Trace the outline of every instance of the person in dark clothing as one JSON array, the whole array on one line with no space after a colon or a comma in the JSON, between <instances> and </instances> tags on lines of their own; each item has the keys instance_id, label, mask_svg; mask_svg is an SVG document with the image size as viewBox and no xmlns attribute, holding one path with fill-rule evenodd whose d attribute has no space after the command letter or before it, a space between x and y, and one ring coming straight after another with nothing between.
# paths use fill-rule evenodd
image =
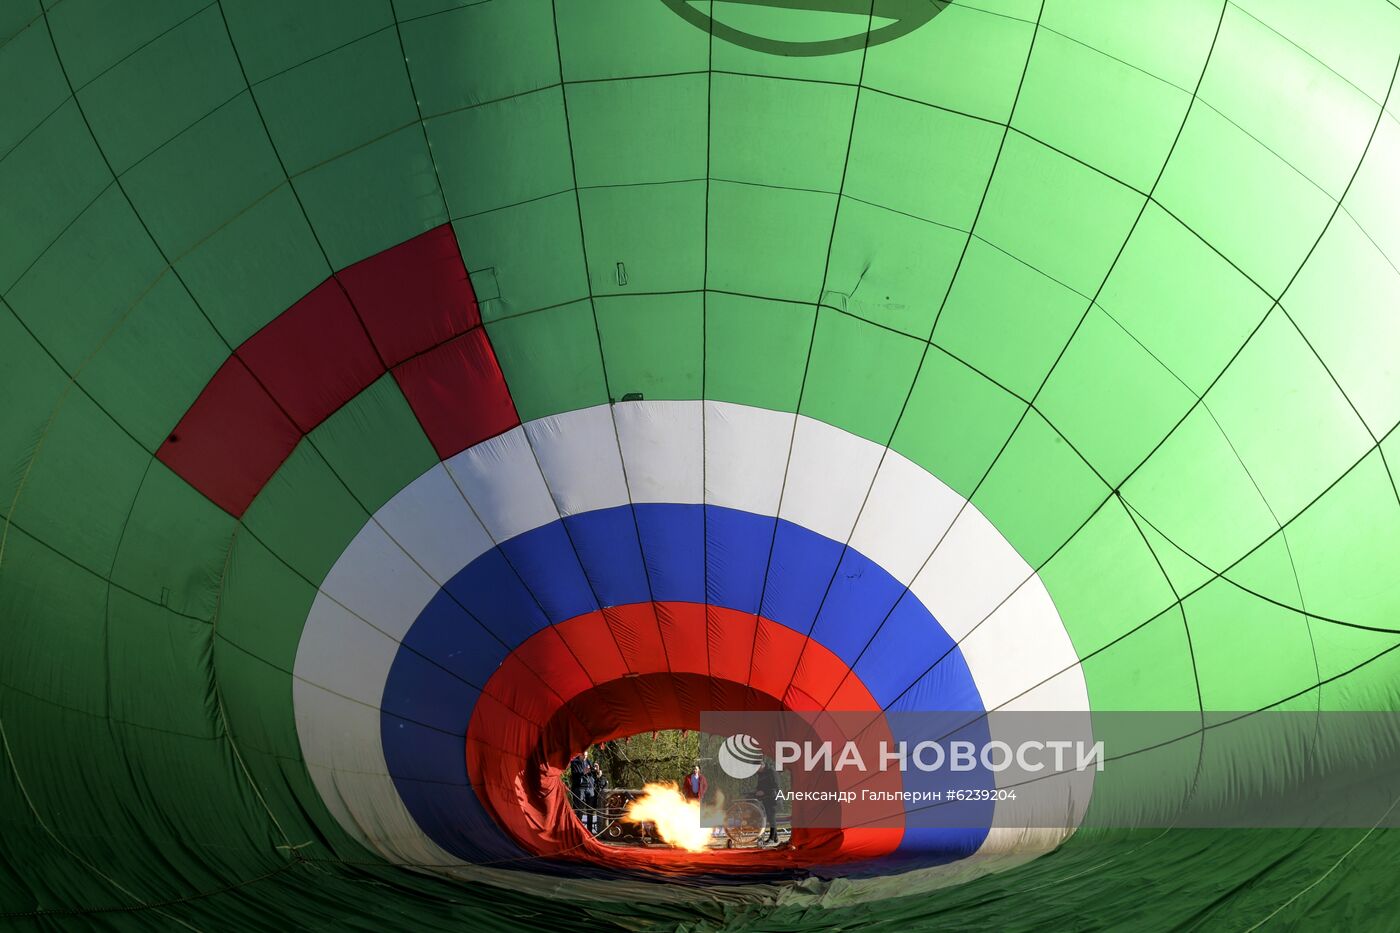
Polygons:
<instances>
[{"instance_id":1,"label":"person in dark clothing","mask_svg":"<svg viewBox=\"0 0 1400 933\"><path fill-rule=\"evenodd\" d=\"M776 809L778 787L775 773L765 761L760 763L756 777L755 794L763 810L769 833L764 842L779 843L777 828Z\"/></svg>"},{"instance_id":2,"label":"person in dark clothing","mask_svg":"<svg viewBox=\"0 0 1400 933\"><path fill-rule=\"evenodd\" d=\"M595 762L591 766L591 775L593 779L593 795L590 810L591 819L589 825L590 831L596 833L603 829L608 817L604 810L607 804L609 784L599 764Z\"/></svg>"},{"instance_id":3,"label":"person in dark clothing","mask_svg":"<svg viewBox=\"0 0 1400 933\"><path fill-rule=\"evenodd\" d=\"M581 821L583 821L585 804L583 794L583 784L585 776L591 772L591 764L586 750L574 756L569 763L569 774L570 778L568 787L570 796L570 801Z\"/></svg>"},{"instance_id":4,"label":"person in dark clothing","mask_svg":"<svg viewBox=\"0 0 1400 933\"><path fill-rule=\"evenodd\" d=\"M592 767L582 771L572 788L575 799L578 817L585 827L590 833L594 830L596 810L596 784L594 771Z\"/></svg>"},{"instance_id":5,"label":"person in dark clothing","mask_svg":"<svg viewBox=\"0 0 1400 933\"><path fill-rule=\"evenodd\" d=\"M591 764L586 750L574 756L569 763L569 768L571 781L576 781L581 778L582 774L591 769Z\"/></svg>"}]
</instances>

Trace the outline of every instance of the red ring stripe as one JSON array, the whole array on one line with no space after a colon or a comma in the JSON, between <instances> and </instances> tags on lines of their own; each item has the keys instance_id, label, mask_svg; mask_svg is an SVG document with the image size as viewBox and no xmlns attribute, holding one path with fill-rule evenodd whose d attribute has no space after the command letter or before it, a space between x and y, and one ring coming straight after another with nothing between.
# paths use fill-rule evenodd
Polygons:
<instances>
[{"instance_id":1,"label":"red ring stripe","mask_svg":"<svg viewBox=\"0 0 1400 933\"><path fill-rule=\"evenodd\" d=\"M676 851L623 849L594 842L573 816L559 777L572 754L591 743L661 729L699 729L701 711L746 709L814 711L824 708L878 712L879 705L861 681L840 659L819 642L766 618L721 607L656 601L590 612L541 630L514 649L489 680L473 712L466 740L467 771L477 797L498 824L531 854L585 859L610 865L695 871L720 867L707 855L703 861ZM796 831L792 848L771 852L710 853L724 860L723 871L778 869L878 857L894 851L903 837L900 828ZM730 633L753 631L762 649L750 675L747 636L713 642L709 658L704 651L707 627ZM656 640L662 650L620 651L618 644ZM837 693L825 707L813 698L831 695Z\"/></svg>"}]
</instances>

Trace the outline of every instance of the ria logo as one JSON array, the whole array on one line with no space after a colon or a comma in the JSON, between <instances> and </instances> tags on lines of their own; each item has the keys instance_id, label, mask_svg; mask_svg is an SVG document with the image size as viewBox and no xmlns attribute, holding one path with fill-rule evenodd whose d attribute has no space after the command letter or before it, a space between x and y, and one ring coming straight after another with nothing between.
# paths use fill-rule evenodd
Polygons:
<instances>
[{"instance_id":1,"label":"ria logo","mask_svg":"<svg viewBox=\"0 0 1400 933\"><path fill-rule=\"evenodd\" d=\"M746 779L756 775L762 761L762 751L756 739L749 735L740 733L728 737L722 744L716 756L722 771L731 777L737 779Z\"/></svg>"},{"instance_id":2,"label":"ria logo","mask_svg":"<svg viewBox=\"0 0 1400 933\"><path fill-rule=\"evenodd\" d=\"M948 5L948 0L661 0L676 14L703 31L733 44L756 51L791 57L821 56L856 50L902 37L928 22ZM771 18L777 24L791 19L794 24L806 14L821 14L822 25L840 23L835 14L844 14L854 32L833 38L803 41L791 41L747 32L721 21L716 7L760 7L788 11ZM805 25L809 33L819 17L807 16Z\"/></svg>"}]
</instances>

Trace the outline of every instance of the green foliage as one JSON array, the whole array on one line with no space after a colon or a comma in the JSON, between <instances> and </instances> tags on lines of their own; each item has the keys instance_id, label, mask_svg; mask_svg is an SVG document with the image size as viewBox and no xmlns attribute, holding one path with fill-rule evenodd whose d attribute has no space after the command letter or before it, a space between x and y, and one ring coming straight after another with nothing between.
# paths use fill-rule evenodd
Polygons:
<instances>
[{"instance_id":1,"label":"green foliage","mask_svg":"<svg viewBox=\"0 0 1400 933\"><path fill-rule=\"evenodd\" d=\"M641 734L610 742L590 750L590 757L601 764L603 772L612 787L625 788L639 788L651 781L667 781L676 782L695 765L699 752L699 733L680 730L666 730L654 733Z\"/></svg>"}]
</instances>

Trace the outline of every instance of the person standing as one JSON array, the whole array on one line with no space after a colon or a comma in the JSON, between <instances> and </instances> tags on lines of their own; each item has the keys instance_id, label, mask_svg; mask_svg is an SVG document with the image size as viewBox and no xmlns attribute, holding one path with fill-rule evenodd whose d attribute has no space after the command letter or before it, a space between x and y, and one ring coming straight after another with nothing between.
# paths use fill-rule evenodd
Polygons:
<instances>
[{"instance_id":1,"label":"person standing","mask_svg":"<svg viewBox=\"0 0 1400 933\"><path fill-rule=\"evenodd\" d=\"M590 832L594 831L596 809L596 787L594 769L590 767L582 771L573 788L577 803L577 813L586 830Z\"/></svg>"},{"instance_id":2,"label":"person standing","mask_svg":"<svg viewBox=\"0 0 1400 933\"><path fill-rule=\"evenodd\" d=\"M708 788L708 781L701 772L700 766L696 764L689 775L682 778L681 785L681 792L684 799L702 802Z\"/></svg>"},{"instance_id":3,"label":"person standing","mask_svg":"<svg viewBox=\"0 0 1400 933\"><path fill-rule=\"evenodd\" d=\"M569 763L569 786L570 801L581 821L583 821L585 804L583 796L583 785L586 775L591 772L591 763L586 749L573 757Z\"/></svg>"},{"instance_id":4,"label":"person standing","mask_svg":"<svg viewBox=\"0 0 1400 933\"><path fill-rule=\"evenodd\" d=\"M775 772L770 768L767 762L763 760L760 764L756 777L755 794L759 801L764 813L769 832L764 842L776 844L779 842L777 830L776 807L778 788Z\"/></svg>"},{"instance_id":5,"label":"person standing","mask_svg":"<svg viewBox=\"0 0 1400 933\"><path fill-rule=\"evenodd\" d=\"M595 834L605 828L608 816L605 810L607 804L609 783L603 773L600 765L595 761L591 766L591 773L593 780L593 795L590 814L592 818L589 830Z\"/></svg>"}]
</instances>

